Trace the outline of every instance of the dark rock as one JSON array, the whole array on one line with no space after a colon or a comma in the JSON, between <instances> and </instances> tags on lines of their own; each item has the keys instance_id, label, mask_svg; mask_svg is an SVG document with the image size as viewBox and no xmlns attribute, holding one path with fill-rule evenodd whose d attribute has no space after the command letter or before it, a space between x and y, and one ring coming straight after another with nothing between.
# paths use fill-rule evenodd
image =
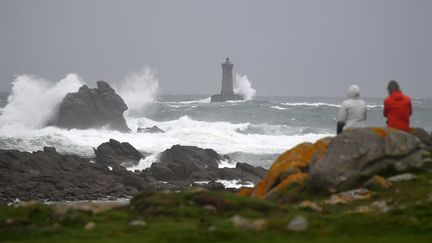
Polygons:
<instances>
[{"instance_id":1,"label":"dark rock","mask_svg":"<svg viewBox=\"0 0 432 243\"><path fill-rule=\"evenodd\" d=\"M90 163L88 159L81 158L75 155L62 155L57 153L55 149L45 148L44 151L38 151L31 153L12 150L0 150L0 204L6 204L14 201L18 199L22 201L27 200L54 200L58 201L83 199L88 200L100 200L107 196L119 195L125 197L134 195L136 192L145 188L147 181L127 171L124 167L114 166L112 173L106 165L100 164ZM109 193L117 186L115 193Z\"/></svg>"},{"instance_id":2,"label":"dark rock","mask_svg":"<svg viewBox=\"0 0 432 243\"><path fill-rule=\"evenodd\" d=\"M260 167L255 167L245 163L237 163L236 168L219 168L219 160L231 160L227 155L223 156L211 149L204 149L192 146L188 146L174 145L169 149L160 154L159 158L159 162L153 163L150 168L143 171L143 175L147 177L153 177L158 180L168 181L191 180L212 180L216 179L237 180L257 182L264 177L267 172L268 171Z\"/></svg>"},{"instance_id":3,"label":"dark rock","mask_svg":"<svg viewBox=\"0 0 432 243\"><path fill-rule=\"evenodd\" d=\"M310 170L308 183L309 189L317 189L332 192L348 190L360 185L366 180L374 175L408 171L422 168L422 160L419 140L414 136L408 133L397 130L384 128L357 128L348 130L333 139L330 144L326 155L321 159L311 165Z\"/></svg>"},{"instance_id":4,"label":"dark rock","mask_svg":"<svg viewBox=\"0 0 432 243\"><path fill-rule=\"evenodd\" d=\"M189 179L193 173L196 180L197 179L209 179L206 175L204 178L197 178L197 175L201 172L204 174L208 175L208 171L216 172L218 168L218 162L222 157L213 150L211 149L204 149L193 146L185 146L175 145L160 154L158 163L153 163L150 169L152 176L159 180L182 180Z\"/></svg>"},{"instance_id":5,"label":"dark rock","mask_svg":"<svg viewBox=\"0 0 432 243\"><path fill-rule=\"evenodd\" d=\"M126 142L121 143L118 141L110 138L109 142L104 143L100 145L94 150L96 157L96 163L99 163L111 166L116 165L123 165L126 167L130 167L138 164L140 160L145 157L130 144Z\"/></svg>"},{"instance_id":6,"label":"dark rock","mask_svg":"<svg viewBox=\"0 0 432 243\"><path fill-rule=\"evenodd\" d=\"M104 128L126 132L130 132L122 113L128 109L122 98L111 88L109 84L103 81L97 81L97 88L91 89L84 85L75 93L68 93L65 97L60 105L59 110L55 118L47 124L65 128L71 129L74 128L80 129L99 128L105 127Z\"/></svg>"},{"instance_id":7,"label":"dark rock","mask_svg":"<svg viewBox=\"0 0 432 243\"><path fill-rule=\"evenodd\" d=\"M142 178L138 176L134 175L128 175L123 178L123 184L130 186L132 186L138 189L139 190L144 190L146 186L146 181Z\"/></svg>"},{"instance_id":8,"label":"dark rock","mask_svg":"<svg viewBox=\"0 0 432 243\"><path fill-rule=\"evenodd\" d=\"M55 147L49 147L45 146L43 149L44 152L51 153L56 153L57 152Z\"/></svg>"},{"instance_id":9,"label":"dark rock","mask_svg":"<svg viewBox=\"0 0 432 243\"><path fill-rule=\"evenodd\" d=\"M120 176L124 176L128 174L128 173L127 169L123 166L119 165L113 165L112 169L112 173L115 175Z\"/></svg>"},{"instance_id":10,"label":"dark rock","mask_svg":"<svg viewBox=\"0 0 432 243\"><path fill-rule=\"evenodd\" d=\"M137 129L137 133L165 133L165 131L156 126L151 127L142 128L138 127Z\"/></svg>"},{"instance_id":11,"label":"dark rock","mask_svg":"<svg viewBox=\"0 0 432 243\"><path fill-rule=\"evenodd\" d=\"M214 181L216 180L211 180L210 182L204 185L204 189L205 188L212 191L225 191L225 188L223 184L219 182Z\"/></svg>"}]
</instances>

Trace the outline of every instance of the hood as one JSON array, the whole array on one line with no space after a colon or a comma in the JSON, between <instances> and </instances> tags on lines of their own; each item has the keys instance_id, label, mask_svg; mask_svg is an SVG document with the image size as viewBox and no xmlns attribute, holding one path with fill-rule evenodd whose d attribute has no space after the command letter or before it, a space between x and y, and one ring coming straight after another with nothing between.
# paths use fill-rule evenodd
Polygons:
<instances>
[{"instance_id":1,"label":"hood","mask_svg":"<svg viewBox=\"0 0 432 243\"><path fill-rule=\"evenodd\" d=\"M349 98L359 98L360 96L360 90L358 86L357 85L353 85L349 87L347 94Z\"/></svg>"},{"instance_id":2,"label":"hood","mask_svg":"<svg viewBox=\"0 0 432 243\"><path fill-rule=\"evenodd\" d=\"M402 92L400 91L395 91L391 93L390 97L394 100L399 100L403 99L403 95L404 96Z\"/></svg>"}]
</instances>

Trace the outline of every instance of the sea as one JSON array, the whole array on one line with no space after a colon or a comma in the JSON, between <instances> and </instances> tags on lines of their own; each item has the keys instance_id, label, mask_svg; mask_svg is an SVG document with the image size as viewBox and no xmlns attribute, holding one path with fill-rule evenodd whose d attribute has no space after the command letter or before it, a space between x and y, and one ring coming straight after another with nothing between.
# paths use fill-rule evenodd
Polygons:
<instances>
[{"instance_id":1,"label":"sea","mask_svg":"<svg viewBox=\"0 0 432 243\"><path fill-rule=\"evenodd\" d=\"M128 142L140 151L148 155L139 165L131 169L145 169L158 160L158 154L176 144L196 146L203 148L210 148L221 154L226 154L234 160L268 168L280 154L302 142L312 142L327 136L335 136L336 124L336 115L344 97L310 97L254 96L248 100L219 103L210 103L210 95L162 95L154 94L151 98L142 96L139 91L136 95L124 93L125 101L134 112L125 112L126 121L132 132L124 133L102 129L79 130L75 129L68 130L55 127L47 127L43 125L53 114L66 93L77 90L82 83L76 76L66 77L68 85L52 84L46 84L40 81L29 81L29 76L15 81L12 93L0 93L0 149L15 149L23 151L39 151L45 146L54 146L59 153L74 154L86 157L94 157L93 149L112 138L122 142ZM432 132L432 99L421 99L413 98L413 113L411 120L411 127L422 127L428 131ZM367 126L385 126L385 120L383 116L383 98L364 98L367 103ZM151 127L157 126L167 132L154 134L136 132L138 127ZM135 105L136 101L146 100L144 104Z\"/></svg>"}]
</instances>

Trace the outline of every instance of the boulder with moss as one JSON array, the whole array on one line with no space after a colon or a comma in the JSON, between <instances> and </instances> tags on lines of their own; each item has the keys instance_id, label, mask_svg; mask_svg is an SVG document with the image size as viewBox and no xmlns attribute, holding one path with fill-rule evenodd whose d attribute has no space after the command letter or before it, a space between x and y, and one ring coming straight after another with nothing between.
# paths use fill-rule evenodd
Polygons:
<instances>
[{"instance_id":1,"label":"boulder with moss","mask_svg":"<svg viewBox=\"0 0 432 243\"><path fill-rule=\"evenodd\" d=\"M420 169L423 163L420 140L415 136L409 133L393 129L383 128L358 128L348 130L333 139L329 146L327 155L312 165L310 169L308 184L308 189L330 192L335 192L347 190L354 188L360 185L370 178L375 175L385 175Z\"/></svg>"},{"instance_id":2,"label":"boulder with moss","mask_svg":"<svg viewBox=\"0 0 432 243\"><path fill-rule=\"evenodd\" d=\"M249 195L260 198L275 198L283 189L293 185L298 185L303 186L308 178L307 172L310 165L311 164L318 160L326 154L327 148L331 140L330 138L324 138L313 144L311 143L303 143L284 153L274 162L264 179L257 184L255 188L251 191L242 190L240 193L244 195Z\"/></svg>"}]
</instances>

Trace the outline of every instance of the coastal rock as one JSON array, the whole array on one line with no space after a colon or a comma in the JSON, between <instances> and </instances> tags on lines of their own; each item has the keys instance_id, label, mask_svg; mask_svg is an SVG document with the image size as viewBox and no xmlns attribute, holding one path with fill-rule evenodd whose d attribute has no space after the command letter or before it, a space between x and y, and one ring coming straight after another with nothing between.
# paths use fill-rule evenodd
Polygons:
<instances>
[{"instance_id":1,"label":"coastal rock","mask_svg":"<svg viewBox=\"0 0 432 243\"><path fill-rule=\"evenodd\" d=\"M106 129L117 130L123 132L130 132L122 113L128 109L128 108L121 97L111 88L109 84L103 81L97 81L97 88L91 89L84 85L75 93L68 93L61 103L56 117L47 124L50 125L71 129L108 128Z\"/></svg>"},{"instance_id":2,"label":"coastal rock","mask_svg":"<svg viewBox=\"0 0 432 243\"><path fill-rule=\"evenodd\" d=\"M430 148L432 145L432 136L422 128L411 128L410 130L410 134L411 134L418 138L422 143Z\"/></svg>"},{"instance_id":3,"label":"coastal rock","mask_svg":"<svg viewBox=\"0 0 432 243\"><path fill-rule=\"evenodd\" d=\"M258 183L266 174L267 170L261 167L255 167L249 164L245 163L238 162L235 168L224 168L218 169L217 174L217 178L219 179L230 180L234 180L249 181L254 183Z\"/></svg>"},{"instance_id":4,"label":"coastal rock","mask_svg":"<svg viewBox=\"0 0 432 243\"><path fill-rule=\"evenodd\" d=\"M110 138L109 142L103 143L94 150L96 158L96 163L99 163L110 166L117 165L122 165L126 167L136 166L144 156L130 144L126 142L121 143L118 141Z\"/></svg>"},{"instance_id":5,"label":"coastal rock","mask_svg":"<svg viewBox=\"0 0 432 243\"><path fill-rule=\"evenodd\" d=\"M211 179L216 177L218 166L218 161L223 158L212 149L204 149L193 146L187 146L175 145L160 154L158 163L153 163L147 171L149 171L153 177L159 180L184 180L192 178L197 179Z\"/></svg>"},{"instance_id":6,"label":"coastal rock","mask_svg":"<svg viewBox=\"0 0 432 243\"><path fill-rule=\"evenodd\" d=\"M45 147L43 151L37 151L32 153L13 150L0 150L0 205L16 201L18 199L22 201L33 200L63 201L86 200L91 200L126 197L134 195L137 191L144 190L147 183L147 179L136 176L131 172L125 170L124 167L118 166L124 169L121 173L114 173L105 165L97 163L90 163L88 159L82 158L75 155L63 155L56 152L54 148Z\"/></svg>"},{"instance_id":7,"label":"coastal rock","mask_svg":"<svg viewBox=\"0 0 432 243\"><path fill-rule=\"evenodd\" d=\"M165 133L165 131L156 126L151 127L142 128L138 127L137 129L137 133Z\"/></svg>"},{"instance_id":8,"label":"coastal rock","mask_svg":"<svg viewBox=\"0 0 432 243\"><path fill-rule=\"evenodd\" d=\"M307 170L311 164L326 154L327 148L331 140L330 138L324 138L314 143L303 143L284 153L275 161L266 175L263 180L258 183L251 194L251 196L262 198L273 198L283 190L288 187L295 184L302 186L305 184L307 177Z\"/></svg>"},{"instance_id":9,"label":"coastal rock","mask_svg":"<svg viewBox=\"0 0 432 243\"><path fill-rule=\"evenodd\" d=\"M211 149L205 149L193 146L187 146L175 145L160 154L158 162L152 164L151 167L143 171L143 175L153 177L158 180L169 181L180 181L189 180L193 181L198 180L207 180L209 181L217 179L236 180L256 182L262 179L263 175L267 172L264 168L251 166L245 163L237 163L235 168L219 168L219 161L224 160L231 160L228 156L224 155L223 156Z\"/></svg>"},{"instance_id":10,"label":"coastal rock","mask_svg":"<svg viewBox=\"0 0 432 243\"><path fill-rule=\"evenodd\" d=\"M408 133L398 130L383 128L354 128L346 131L333 139L329 146L326 156L311 165L309 175L308 188L314 190L320 190L330 192L342 191L354 188L362 183L368 178L381 173L402 172L418 169L422 167L422 160L419 140L414 136Z\"/></svg>"}]
</instances>

